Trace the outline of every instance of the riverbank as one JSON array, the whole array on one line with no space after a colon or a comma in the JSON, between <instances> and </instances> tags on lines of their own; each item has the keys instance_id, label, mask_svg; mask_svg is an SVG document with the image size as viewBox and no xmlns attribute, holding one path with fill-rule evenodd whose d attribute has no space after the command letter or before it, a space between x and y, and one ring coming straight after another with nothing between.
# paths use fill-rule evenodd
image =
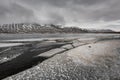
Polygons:
<instances>
[{"instance_id":1,"label":"riverbank","mask_svg":"<svg viewBox=\"0 0 120 80\"><path fill-rule=\"evenodd\" d=\"M23 40L18 41L18 44L18 45L14 45L17 44L17 42L15 40L11 41L8 40L4 41L6 45L6 46L4 45L3 44L3 48L1 44L0 60L0 79L4 78L6 77L17 73L32 67L33 66L37 65L39 63L43 62L43 61L56 55L57 54L59 54L71 49L72 49L81 45L85 45L86 43L79 42L79 40L77 39L52 39L50 40L45 40L33 41L35 40L31 41L27 41ZM20 44L19 46L19 42L23 43L21 46ZM9 45L7 46L7 44L11 44Z\"/></svg>"}]
</instances>

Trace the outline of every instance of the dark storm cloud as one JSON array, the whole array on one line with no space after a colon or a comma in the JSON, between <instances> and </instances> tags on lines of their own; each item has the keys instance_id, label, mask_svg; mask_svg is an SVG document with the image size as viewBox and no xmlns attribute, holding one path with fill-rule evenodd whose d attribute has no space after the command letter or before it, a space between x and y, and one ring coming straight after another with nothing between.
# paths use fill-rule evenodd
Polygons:
<instances>
[{"instance_id":1,"label":"dark storm cloud","mask_svg":"<svg viewBox=\"0 0 120 80\"><path fill-rule=\"evenodd\" d=\"M0 0L1 1L0 6L0 22L31 22L33 21L41 23L46 23L67 24L76 23L80 23L84 22L85 23L89 22L110 21L120 20L120 4L120 0Z\"/></svg>"}]
</instances>

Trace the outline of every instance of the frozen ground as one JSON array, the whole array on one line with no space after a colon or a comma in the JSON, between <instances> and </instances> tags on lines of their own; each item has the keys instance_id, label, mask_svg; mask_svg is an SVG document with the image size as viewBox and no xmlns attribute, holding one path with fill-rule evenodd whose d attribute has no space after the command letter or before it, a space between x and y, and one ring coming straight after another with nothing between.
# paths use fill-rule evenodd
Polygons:
<instances>
[{"instance_id":1,"label":"frozen ground","mask_svg":"<svg viewBox=\"0 0 120 80\"><path fill-rule=\"evenodd\" d=\"M6 47L10 47L14 46L25 45L22 43L0 43L0 48Z\"/></svg>"},{"instance_id":2,"label":"frozen ground","mask_svg":"<svg viewBox=\"0 0 120 80\"><path fill-rule=\"evenodd\" d=\"M53 57L48 59L41 63L25 71L24 71L12 76L5 79L3 80L34 80L55 80L120 80L120 40L108 40L104 41L100 41L96 43L92 43L87 45L80 46L80 47L72 49L61 54L59 54Z\"/></svg>"},{"instance_id":3,"label":"frozen ground","mask_svg":"<svg viewBox=\"0 0 120 80\"><path fill-rule=\"evenodd\" d=\"M103 80L120 80L120 36L119 34L115 35L102 35L96 36L95 34L91 36L87 34L86 36L84 35L78 36L74 38L73 37L71 38L67 37L43 39L43 38L27 39L23 39L3 40L3 41L8 43L6 44L12 44L9 46L4 47L6 48L1 47L0 59L2 60L0 66L0 78L4 77L6 80L47 80L45 79L54 80ZM11 46L18 43L19 44L26 44L27 42L27 45L15 46ZM7 78L5 78L5 77L9 77ZM12 75L14 76L9 76Z\"/></svg>"}]
</instances>

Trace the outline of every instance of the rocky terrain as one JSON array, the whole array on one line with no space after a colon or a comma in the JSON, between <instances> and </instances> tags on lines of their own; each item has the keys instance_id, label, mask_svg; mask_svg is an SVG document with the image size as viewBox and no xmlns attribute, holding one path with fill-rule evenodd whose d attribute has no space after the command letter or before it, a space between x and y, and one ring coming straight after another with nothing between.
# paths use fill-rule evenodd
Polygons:
<instances>
[{"instance_id":1,"label":"rocky terrain","mask_svg":"<svg viewBox=\"0 0 120 80\"><path fill-rule=\"evenodd\" d=\"M78 45L78 41L77 41L73 42L73 39L66 39L68 40L62 39L64 40L60 39L57 39L53 40L33 41L27 42L29 41L19 41L21 42L25 42L21 44L14 41L6 41L3 43L0 44L2 44L0 50L1 51L0 54L0 79L1 79L14 74L24 70L33 66L53 56L59 53L61 53L73 48L77 47L77 46L85 44L86 43L79 43ZM7 42L9 43L4 43L6 42ZM9 44L11 45L6 45ZM77 44L75 43L77 42Z\"/></svg>"},{"instance_id":2,"label":"rocky terrain","mask_svg":"<svg viewBox=\"0 0 120 80\"><path fill-rule=\"evenodd\" d=\"M35 41L28 41L30 42L24 41L25 40L19 42L19 43L18 45L13 44L12 47L8 46L1 47L0 50L1 50L0 57L0 79L9 80L34 80L32 79L41 80L47 80L45 79L54 80L58 79L67 80L119 80L120 78L120 51L119 52L120 44L120 37L106 37L100 38L102 37L98 38L88 38L84 39L80 38L64 39L55 39ZM3 42L6 43L18 43L14 40L7 40ZM19 44L22 43L24 44Z\"/></svg>"}]
</instances>

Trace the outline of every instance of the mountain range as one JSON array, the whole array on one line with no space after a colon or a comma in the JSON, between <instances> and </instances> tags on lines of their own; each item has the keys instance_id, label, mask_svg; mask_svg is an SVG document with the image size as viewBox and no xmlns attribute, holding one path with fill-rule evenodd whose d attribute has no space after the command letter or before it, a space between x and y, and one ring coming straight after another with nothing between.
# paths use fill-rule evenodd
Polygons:
<instances>
[{"instance_id":1,"label":"mountain range","mask_svg":"<svg viewBox=\"0 0 120 80\"><path fill-rule=\"evenodd\" d=\"M108 29L103 29L99 30L91 29L93 30L87 29L79 28L75 26L70 26L72 27L68 26L70 27L65 27L61 25L48 24L42 25L35 23L17 23L15 24L6 24L0 25L0 33L115 33L115 31Z\"/></svg>"}]
</instances>

